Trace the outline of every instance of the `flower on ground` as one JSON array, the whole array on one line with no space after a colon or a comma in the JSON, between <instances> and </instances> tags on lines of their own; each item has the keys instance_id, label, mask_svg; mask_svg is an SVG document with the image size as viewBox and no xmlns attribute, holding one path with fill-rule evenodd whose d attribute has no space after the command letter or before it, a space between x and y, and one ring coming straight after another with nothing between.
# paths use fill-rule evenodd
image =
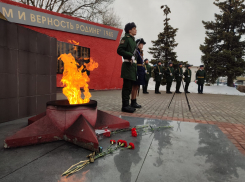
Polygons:
<instances>
[{"instance_id":1,"label":"flower on ground","mask_svg":"<svg viewBox=\"0 0 245 182\"><path fill-rule=\"evenodd\" d=\"M123 140L118 140L117 143L119 145L121 145L122 141Z\"/></svg>"},{"instance_id":2,"label":"flower on ground","mask_svg":"<svg viewBox=\"0 0 245 182\"><path fill-rule=\"evenodd\" d=\"M111 133L109 130L105 129L105 133L102 134L105 135L103 136L110 137Z\"/></svg>"},{"instance_id":3,"label":"flower on ground","mask_svg":"<svg viewBox=\"0 0 245 182\"><path fill-rule=\"evenodd\" d=\"M110 144L114 145L115 143L116 145L116 141L114 140L110 140Z\"/></svg>"},{"instance_id":4,"label":"flower on ground","mask_svg":"<svg viewBox=\"0 0 245 182\"><path fill-rule=\"evenodd\" d=\"M133 131L132 134L133 137L137 137L137 135L138 135L136 131Z\"/></svg>"},{"instance_id":5,"label":"flower on ground","mask_svg":"<svg viewBox=\"0 0 245 182\"><path fill-rule=\"evenodd\" d=\"M120 146L123 147L127 147L127 143L124 139L123 141L122 139L121 144Z\"/></svg>"},{"instance_id":6,"label":"flower on ground","mask_svg":"<svg viewBox=\"0 0 245 182\"><path fill-rule=\"evenodd\" d=\"M135 129L137 128L132 128L131 130L132 132L137 130Z\"/></svg>"},{"instance_id":7,"label":"flower on ground","mask_svg":"<svg viewBox=\"0 0 245 182\"><path fill-rule=\"evenodd\" d=\"M129 143L128 149L135 149L135 145L133 143Z\"/></svg>"}]
</instances>

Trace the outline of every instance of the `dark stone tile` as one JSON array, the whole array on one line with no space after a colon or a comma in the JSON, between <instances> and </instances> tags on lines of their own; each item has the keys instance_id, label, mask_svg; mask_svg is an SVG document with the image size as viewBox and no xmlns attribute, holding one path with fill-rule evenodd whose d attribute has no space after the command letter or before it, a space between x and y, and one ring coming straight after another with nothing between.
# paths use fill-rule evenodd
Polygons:
<instances>
[{"instance_id":1,"label":"dark stone tile","mask_svg":"<svg viewBox=\"0 0 245 182\"><path fill-rule=\"evenodd\" d=\"M7 84L6 82L7 94L8 98L18 97L17 96L17 75L11 74L7 74Z\"/></svg>"},{"instance_id":2,"label":"dark stone tile","mask_svg":"<svg viewBox=\"0 0 245 182\"><path fill-rule=\"evenodd\" d=\"M0 122L4 122L13 120L18 118L18 99L16 98L12 98L8 99L0 99Z\"/></svg>"},{"instance_id":3,"label":"dark stone tile","mask_svg":"<svg viewBox=\"0 0 245 182\"><path fill-rule=\"evenodd\" d=\"M7 24L8 22L4 20L0 19L0 46L7 46Z\"/></svg>"},{"instance_id":4,"label":"dark stone tile","mask_svg":"<svg viewBox=\"0 0 245 182\"><path fill-rule=\"evenodd\" d=\"M7 105L8 111L7 109L8 117L8 121L14 120L18 118L18 99L16 98L10 98L8 99L7 100Z\"/></svg>"},{"instance_id":5,"label":"dark stone tile","mask_svg":"<svg viewBox=\"0 0 245 182\"><path fill-rule=\"evenodd\" d=\"M35 97L23 97L19 98L19 118L21 118L31 116L37 114L36 111L37 102L37 98Z\"/></svg>"},{"instance_id":6,"label":"dark stone tile","mask_svg":"<svg viewBox=\"0 0 245 182\"><path fill-rule=\"evenodd\" d=\"M0 56L1 54L0 59L0 73L7 73L7 68L6 70L7 64L8 57L7 54L8 49L5 47L0 47ZM1 30L1 26L0 28ZM1 35L1 31L0 33ZM1 43L1 39L0 41Z\"/></svg>"},{"instance_id":7,"label":"dark stone tile","mask_svg":"<svg viewBox=\"0 0 245 182\"><path fill-rule=\"evenodd\" d=\"M6 98L12 98L17 97L17 75L11 74L0 74L0 87L1 85L0 93L0 97L1 99Z\"/></svg>"},{"instance_id":8,"label":"dark stone tile","mask_svg":"<svg viewBox=\"0 0 245 182\"><path fill-rule=\"evenodd\" d=\"M51 101L56 100L58 100L56 98L56 94L51 94L51 100L50 98Z\"/></svg>"},{"instance_id":9,"label":"dark stone tile","mask_svg":"<svg viewBox=\"0 0 245 182\"><path fill-rule=\"evenodd\" d=\"M37 44L38 44L37 40L37 36L38 32L31 30L29 32L29 48L30 52L37 53Z\"/></svg>"},{"instance_id":10,"label":"dark stone tile","mask_svg":"<svg viewBox=\"0 0 245 182\"><path fill-rule=\"evenodd\" d=\"M6 104L7 106L7 99L0 99L0 112L1 110L0 115L0 123L3 122L9 121L8 120L8 116L7 109ZM1 88L0 91L1 93Z\"/></svg>"},{"instance_id":11,"label":"dark stone tile","mask_svg":"<svg viewBox=\"0 0 245 182\"><path fill-rule=\"evenodd\" d=\"M19 73L22 74L36 74L36 59L37 55L34 53L29 52L25 51L19 51Z\"/></svg>"},{"instance_id":12,"label":"dark stone tile","mask_svg":"<svg viewBox=\"0 0 245 182\"><path fill-rule=\"evenodd\" d=\"M2 87L0 90L0 99L8 98L7 97L7 91L6 87L7 79L7 74L4 74L0 73L0 84Z\"/></svg>"},{"instance_id":13,"label":"dark stone tile","mask_svg":"<svg viewBox=\"0 0 245 182\"><path fill-rule=\"evenodd\" d=\"M21 50L28 51L34 53L38 52L37 51L37 35L38 33L30 29L20 26L18 26L18 31L19 35L18 37L19 49Z\"/></svg>"},{"instance_id":14,"label":"dark stone tile","mask_svg":"<svg viewBox=\"0 0 245 182\"><path fill-rule=\"evenodd\" d=\"M7 67L6 68L8 73L13 74L17 74L18 60L18 50L15 50L11 49L7 51L8 57L7 63Z\"/></svg>"},{"instance_id":15,"label":"dark stone tile","mask_svg":"<svg viewBox=\"0 0 245 182\"><path fill-rule=\"evenodd\" d=\"M37 36L37 53L41 54L50 55L50 37L44 34L38 33Z\"/></svg>"},{"instance_id":16,"label":"dark stone tile","mask_svg":"<svg viewBox=\"0 0 245 182\"><path fill-rule=\"evenodd\" d=\"M16 50L6 48L2 47L0 47L0 73L4 73L17 74L17 65L18 55L18 51Z\"/></svg>"},{"instance_id":17,"label":"dark stone tile","mask_svg":"<svg viewBox=\"0 0 245 182\"><path fill-rule=\"evenodd\" d=\"M55 76L51 75L51 93L56 93L56 74Z\"/></svg>"},{"instance_id":18,"label":"dark stone tile","mask_svg":"<svg viewBox=\"0 0 245 182\"><path fill-rule=\"evenodd\" d=\"M51 57L47 56L48 55L37 54L37 74L42 75L50 75Z\"/></svg>"},{"instance_id":19,"label":"dark stone tile","mask_svg":"<svg viewBox=\"0 0 245 182\"><path fill-rule=\"evenodd\" d=\"M48 75L37 75L37 95L51 94L50 93L50 82L51 78L50 80L51 77Z\"/></svg>"},{"instance_id":20,"label":"dark stone tile","mask_svg":"<svg viewBox=\"0 0 245 182\"><path fill-rule=\"evenodd\" d=\"M57 56L55 57L51 57L50 60L50 75L56 75L57 73Z\"/></svg>"},{"instance_id":21,"label":"dark stone tile","mask_svg":"<svg viewBox=\"0 0 245 182\"><path fill-rule=\"evenodd\" d=\"M22 74L20 74L19 77L19 96L21 97L32 96L36 95L36 75Z\"/></svg>"},{"instance_id":22,"label":"dark stone tile","mask_svg":"<svg viewBox=\"0 0 245 182\"><path fill-rule=\"evenodd\" d=\"M50 37L50 55L56 58L57 60L57 39L52 37Z\"/></svg>"},{"instance_id":23,"label":"dark stone tile","mask_svg":"<svg viewBox=\"0 0 245 182\"><path fill-rule=\"evenodd\" d=\"M8 23L7 26L7 44L8 48L14 49L18 49L18 28L17 30L18 25L13 23Z\"/></svg>"},{"instance_id":24,"label":"dark stone tile","mask_svg":"<svg viewBox=\"0 0 245 182\"><path fill-rule=\"evenodd\" d=\"M19 50L28 51L29 51L29 38L30 40L29 33L29 29L26 28L22 26L18 26L18 38Z\"/></svg>"},{"instance_id":25,"label":"dark stone tile","mask_svg":"<svg viewBox=\"0 0 245 182\"><path fill-rule=\"evenodd\" d=\"M49 100L50 102L50 95L43 95L41 96L37 96L37 113L41 113L46 111L46 104Z\"/></svg>"}]
</instances>

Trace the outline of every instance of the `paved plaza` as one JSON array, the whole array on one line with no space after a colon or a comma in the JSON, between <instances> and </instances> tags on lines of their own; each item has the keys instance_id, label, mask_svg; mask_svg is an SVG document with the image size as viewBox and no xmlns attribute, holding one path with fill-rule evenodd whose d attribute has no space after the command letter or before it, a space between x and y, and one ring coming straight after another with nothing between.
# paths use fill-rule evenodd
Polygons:
<instances>
[{"instance_id":1,"label":"paved plaza","mask_svg":"<svg viewBox=\"0 0 245 182\"><path fill-rule=\"evenodd\" d=\"M167 128L152 132L144 132L138 131L138 137L132 137L130 132L125 132L113 135L109 138L100 139L100 145L105 149L110 145L108 141L112 139L117 140L122 139L135 144L135 150L126 149L124 150L119 150L105 157L97 159L94 163L90 164L80 171L67 178L60 175L70 167L70 166L85 159L91 152L73 144L62 141L10 149L0 149L0 155L1 159L0 168L1 172L0 177L1 182L82 182L149 182L153 181L162 182L243 182L245 177L245 158L219 128L215 125L206 124L154 119L138 118L126 116L120 116L125 120L129 121L131 126L137 126L150 125L154 127L163 126L171 126L174 128ZM25 127L27 118L0 124L0 139L2 140L8 135L10 135L21 128Z\"/></svg>"},{"instance_id":2,"label":"paved plaza","mask_svg":"<svg viewBox=\"0 0 245 182\"><path fill-rule=\"evenodd\" d=\"M105 138L99 141L100 145L105 149L109 146L109 139L123 139L135 144L135 150L129 150L117 151L113 154L97 160L92 164L68 178L62 177L61 174L72 165L87 158L85 157L92 152L73 144L62 141L9 149L0 148L0 158L2 159L0 163L0 181L7 182L23 181L24 182L49 182L106 181L135 182L140 181L147 182L152 181L185 182L206 182L210 181L219 182L243 182L245 177L245 113L243 109L245 105L245 100L244 96L235 96L204 94L188 94L188 98L191 106L191 113L189 111L184 93L176 94L169 109L168 108L169 103L173 95L167 95L163 91L161 95L156 95L152 90L147 96L141 93L137 100L143 107L132 114L121 112L121 90L114 90L112 91L91 91L92 95L92 99L98 101L98 109L122 118L130 122L131 127L138 125L150 125L155 127L162 126L173 126L173 128L167 128L147 134L141 133L135 138L131 136L130 132L126 132L113 135L109 138ZM0 140L2 141L7 137L12 135L22 128L26 127L28 118L24 118L13 121L6 122L0 124ZM58 100L67 99L60 91L57 95Z\"/></svg>"},{"instance_id":3,"label":"paved plaza","mask_svg":"<svg viewBox=\"0 0 245 182\"><path fill-rule=\"evenodd\" d=\"M137 97L137 102L143 106L141 109L137 109L137 110L134 114L121 113L121 90L116 90L112 91L92 91L92 99L98 101L98 109L105 111L111 112L115 112L120 114L134 116L138 117L142 116L150 118L153 117L161 119L169 119L182 121L207 122L215 122L237 124L241 124L245 126L245 96L233 96L229 95L197 94L192 93L187 95L191 108L191 112L189 112L188 106L186 100L185 94L175 94L174 98L168 110L168 106L173 95L162 92L162 94L154 94L154 91L150 91L149 90L150 94L144 94L140 93L139 97ZM57 93L57 98L58 100L67 98L61 93Z\"/></svg>"},{"instance_id":4,"label":"paved plaza","mask_svg":"<svg viewBox=\"0 0 245 182\"><path fill-rule=\"evenodd\" d=\"M92 99L97 100L98 102L98 109L105 111L111 114L135 117L149 118L166 120L171 120L189 122L209 124L214 124L218 126L241 152L245 155L245 97L243 96L224 95L214 94L198 94L192 93L187 95L191 109L191 113L189 111L185 95L184 93L175 95L168 110L168 106L173 95L162 92L162 94L155 94L154 91L149 91L151 94L140 94L137 100L143 107L132 114L121 112L121 90L113 90L109 91L92 91ZM62 93L57 93L57 99L67 99Z\"/></svg>"}]
</instances>

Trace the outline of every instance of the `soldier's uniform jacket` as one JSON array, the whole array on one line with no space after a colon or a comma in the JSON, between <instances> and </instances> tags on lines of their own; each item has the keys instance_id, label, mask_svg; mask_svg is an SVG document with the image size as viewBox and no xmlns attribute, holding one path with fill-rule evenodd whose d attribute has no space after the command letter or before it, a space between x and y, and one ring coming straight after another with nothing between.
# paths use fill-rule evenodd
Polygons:
<instances>
[{"instance_id":1,"label":"soldier's uniform jacket","mask_svg":"<svg viewBox=\"0 0 245 182\"><path fill-rule=\"evenodd\" d=\"M163 76L163 71L162 66L157 65L157 66L154 67L155 81L157 82L161 82L161 80Z\"/></svg>"},{"instance_id":2,"label":"soldier's uniform jacket","mask_svg":"<svg viewBox=\"0 0 245 182\"><path fill-rule=\"evenodd\" d=\"M183 69L179 67L179 68L175 70L175 78L177 82L181 82L182 81Z\"/></svg>"},{"instance_id":3,"label":"soldier's uniform jacket","mask_svg":"<svg viewBox=\"0 0 245 182\"><path fill-rule=\"evenodd\" d=\"M131 59L133 55L134 49L135 51L136 45L135 38L128 33L126 33L124 37L121 40L119 46L117 50L117 53L125 59L131 60ZM136 63L132 63L132 64L129 62L123 62L121 70L121 78L128 79L134 81L136 81L137 68L137 64Z\"/></svg>"},{"instance_id":4,"label":"soldier's uniform jacket","mask_svg":"<svg viewBox=\"0 0 245 182\"><path fill-rule=\"evenodd\" d=\"M191 82L191 78L192 74L191 70L187 68L184 73L185 79L184 77L184 81L187 83L190 83Z\"/></svg>"},{"instance_id":5,"label":"soldier's uniform jacket","mask_svg":"<svg viewBox=\"0 0 245 182\"><path fill-rule=\"evenodd\" d=\"M196 74L196 79L198 82L198 84L204 84L204 80L206 80L206 72L203 70L198 70Z\"/></svg>"},{"instance_id":6,"label":"soldier's uniform jacket","mask_svg":"<svg viewBox=\"0 0 245 182\"><path fill-rule=\"evenodd\" d=\"M174 68L172 67L168 67L165 72L166 78L166 82L172 82L174 77Z\"/></svg>"},{"instance_id":7,"label":"soldier's uniform jacket","mask_svg":"<svg viewBox=\"0 0 245 182\"><path fill-rule=\"evenodd\" d=\"M149 80L151 76L151 73L152 69L150 65L148 64L144 64L145 70L147 71L146 74L146 81L150 81Z\"/></svg>"}]
</instances>

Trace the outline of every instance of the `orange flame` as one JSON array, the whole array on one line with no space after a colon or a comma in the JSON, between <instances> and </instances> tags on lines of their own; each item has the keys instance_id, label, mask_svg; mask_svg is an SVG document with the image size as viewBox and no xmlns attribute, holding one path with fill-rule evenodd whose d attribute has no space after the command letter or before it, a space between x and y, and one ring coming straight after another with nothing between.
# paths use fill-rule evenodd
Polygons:
<instances>
[{"instance_id":1,"label":"orange flame","mask_svg":"<svg viewBox=\"0 0 245 182\"><path fill-rule=\"evenodd\" d=\"M89 63L84 63L78 70L77 65L79 65L75 60L75 59L70 52L69 54L63 54L57 59L61 59L64 63L64 69L63 76L61 81L65 86L63 89L63 94L67 97L70 104L81 104L90 102L91 94L89 91L88 85L87 83L91 80L88 76L86 71L82 72L84 70L92 71L96 68L98 68L98 63L94 62L91 58ZM84 89L83 95L84 93L84 99L81 98L81 92L80 88Z\"/></svg>"},{"instance_id":2,"label":"orange flame","mask_svg":"<svg viewBox=\"0 0 245 182\"><path fill-rule=\"evenodd\" d=\"M73 40L68 40L68 42L72 44L79 45L79 42L77 42Z\"/></svg>"}]
</instances>

